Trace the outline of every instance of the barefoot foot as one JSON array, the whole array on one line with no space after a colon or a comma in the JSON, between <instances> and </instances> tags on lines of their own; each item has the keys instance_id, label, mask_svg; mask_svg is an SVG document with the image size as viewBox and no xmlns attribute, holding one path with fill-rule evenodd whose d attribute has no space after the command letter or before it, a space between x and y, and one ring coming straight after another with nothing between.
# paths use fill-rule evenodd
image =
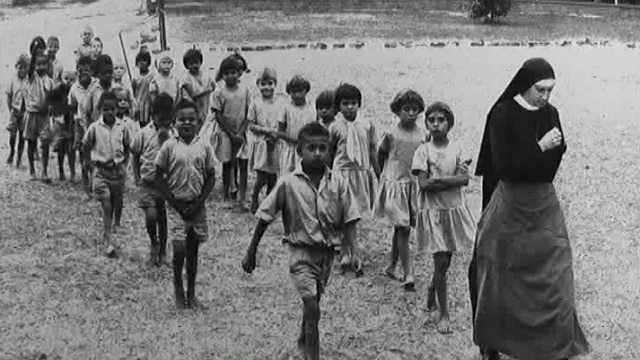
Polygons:
<instances>
[{"instance_id":1,"label":"barefoot foot","mask_svg":"<svg viewBox=\"0 0 640 360\"><path fill-rule=\"evenodd\" d=\"M451 334L452 332L450 328L449 320L449 316L441 316L441 317L437 324L437 329L438 333L443 334Z\"/></svg>"},{"instance_id":2,"label":"barefoot foot","mask_svg":"<svg viewBox=\"0 0 640 360\"><path fill-rule=\"evenodd\" d=\"M415 291L415 281L413 277L411 276L407 276L402 284L402 288L403 287L405 291Z\"/></svg>"}]
</instances>

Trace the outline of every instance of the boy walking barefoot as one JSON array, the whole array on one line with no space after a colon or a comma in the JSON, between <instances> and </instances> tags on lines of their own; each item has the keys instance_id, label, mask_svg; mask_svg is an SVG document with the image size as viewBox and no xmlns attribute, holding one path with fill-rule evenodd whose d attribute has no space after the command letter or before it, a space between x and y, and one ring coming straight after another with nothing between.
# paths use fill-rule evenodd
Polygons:
<instances>
[{"instance_id":1,"label":"boy walking barefoot","mask_svg":"<svg viewBox=\"0 0 640 360\"><path fill-rule=\"evenodd\" d=\"M290 274L303 303L303 319L298 344L302 357L307 360L319 360L319 331L318 327L321 313L319 303L330 276L336 245L340 244L341 234L351 239L355 234L355 226L361 216L354 196L341 177L334 177L327 166L329 151L329 132L318 122L305 125L297 135L298 140L297 151L302 160L293 172L279 179L274 189L261 204L256 216L259 220L250 245L242 262L243 271L250 273L255 269L257 248L269 224L275 220L278 212L282 211L289 220L291 236L287 238L290 256Z\"/></svg>"},{"instance_id":2,"label":"boy walking barefoot","mask_svg":"<svg viewBox=\"0 0 640 360\"><path fill-rule=\"evenodd\" d=\"M173 266L176 308L201 308L196 296L195 289L199 245L207 240L208 232L205 203L214 186L215 174L214 154L209 142L202 140L198 135L203 120L198 118L197 106L188 100L182 100L176 105L174 126L178 134L165 142L157 154L155 176L157 189L170 206L168 210L168 220L173 248ZM186 257L187 293L185 298L182 275Z\"/></svg>"},{"instance_id":3,"label":"boy walking barefoot","mask_svg":"<svg viewBox=\"0 0 640 360\"><path fill-rule=\"evenodd\" d=\"M125 184L126 174L124 166L131 142L129 133L126 128L115 116L118 101L115 93L106 90L101 97L99 103L102 114L98 120L89 126L83 140L83 154L89 154L90 160L94 168L93 185L93 193L95 197L102 204L103 218L103 240L106 247L106 255L110 257L115 256L115 248L112 242L112 220L119 225L123 203L123 192Z\"/></svg>"}]
</instances>

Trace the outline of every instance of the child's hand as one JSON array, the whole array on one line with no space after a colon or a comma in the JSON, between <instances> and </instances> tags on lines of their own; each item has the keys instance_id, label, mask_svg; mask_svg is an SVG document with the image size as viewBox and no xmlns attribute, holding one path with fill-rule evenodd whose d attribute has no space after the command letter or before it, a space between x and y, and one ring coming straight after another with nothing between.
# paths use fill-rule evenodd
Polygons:
<instances>
[{"instance_id":1,"label":"child's hand","mask_svg":"<svg viewBox=\"0 0 640 360\"><path fill-rule=\"evenodd\" d=\"M244 139L242 136L236 135L232 135L231 140L234 145L241 145L244 143Z\"/></svg>"},{"instance_id":2,"label":"child's hand","mask_svg":"<svg viewBox=\"0 0 640 360\"><path fill-rule=\"evenodd\" d=\"M242 261L242 266L243 270L247 273L252 273L254 269L255 271L256 265L256 255L255 250L249 249L245 255L245 256Z\"/></svg>"}]
</instances>

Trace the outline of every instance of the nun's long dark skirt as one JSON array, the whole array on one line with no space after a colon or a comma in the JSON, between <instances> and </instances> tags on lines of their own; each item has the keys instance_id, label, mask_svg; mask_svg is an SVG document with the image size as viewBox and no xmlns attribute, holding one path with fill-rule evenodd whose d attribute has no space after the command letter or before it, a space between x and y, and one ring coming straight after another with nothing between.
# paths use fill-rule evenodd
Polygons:
<instances>
[{"instance_id":1,"label":"nun's long dark skirt","mask_svg":"<svg viewBox=\"0 0 640 360\"><path fill-rule=\"evenodd\" d=\"M572 254L564 217L552 184L517 184L500 182L479 222L476 248L477 258L478 299L474 325L474 342L481 347L493 349L521 360L550 360L568 358L589 352L589 345L578 321L574 301L574 283L572 265Z\"/></svg>"}]
</instances>

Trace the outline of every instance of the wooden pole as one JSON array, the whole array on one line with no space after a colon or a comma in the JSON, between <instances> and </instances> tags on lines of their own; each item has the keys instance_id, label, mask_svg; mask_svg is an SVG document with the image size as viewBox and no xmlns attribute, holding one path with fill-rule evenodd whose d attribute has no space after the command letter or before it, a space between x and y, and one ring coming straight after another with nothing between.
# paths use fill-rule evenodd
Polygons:
<instances>
[{"instance_id":1,"label":"wooden pole","mask_svg":"<svg viewBox=\"0 0 640 360\"><path fill-rule=\"evenodd\" d=\"M123 54L124 60L126 67L129 79L131 84L133 84L132 76L131 73L125 48L122 36L122 32L121 30L118 34L121 47Z\"/></svg>"}]
</instances>

